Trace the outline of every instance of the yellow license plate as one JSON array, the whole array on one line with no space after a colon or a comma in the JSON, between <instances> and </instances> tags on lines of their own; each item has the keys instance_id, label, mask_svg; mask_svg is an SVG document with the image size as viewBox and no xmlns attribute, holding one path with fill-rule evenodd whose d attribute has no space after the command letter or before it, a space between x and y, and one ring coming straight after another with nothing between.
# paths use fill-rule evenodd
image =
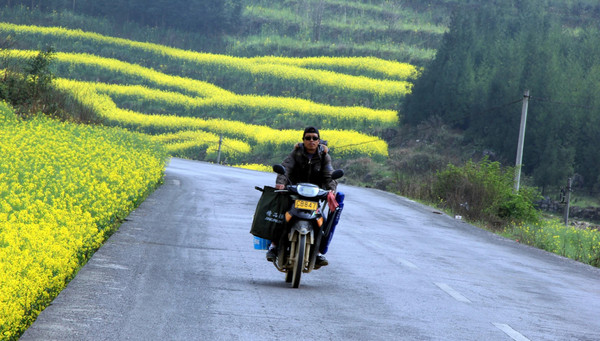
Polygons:
<instances>
[{"instance_id":1,"label":"yellow license plate","mask_svg":"<svg viewBox=\"0 0 600 341\"><path fill-rule=\"evenodd\" d=\"M311 210L316 210L318 206L318 203L316 202L301 200L297 200L295 201L295 205L294 207L298 209Z\"/></svg>"}]
</instances>

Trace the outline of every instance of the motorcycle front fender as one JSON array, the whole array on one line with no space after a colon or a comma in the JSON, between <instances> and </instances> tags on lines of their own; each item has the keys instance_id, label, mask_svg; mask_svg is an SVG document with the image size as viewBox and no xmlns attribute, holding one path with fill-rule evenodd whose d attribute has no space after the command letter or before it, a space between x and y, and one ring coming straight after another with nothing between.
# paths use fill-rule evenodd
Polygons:
<instances>
[{"instance_id":1,"label":"motorcycle front fender","mask_svg":"<svg viewBox=\"0 0 600 341\"><path fill-rule=\"evenodd\" d=\"M293 241L297 235L308 235L310 242L310 244L314 244L314 231L313 226L311 222L306 220L297 220L290 229L289 235L288 237L290 241Z\"/></svg>"}]
</instances>

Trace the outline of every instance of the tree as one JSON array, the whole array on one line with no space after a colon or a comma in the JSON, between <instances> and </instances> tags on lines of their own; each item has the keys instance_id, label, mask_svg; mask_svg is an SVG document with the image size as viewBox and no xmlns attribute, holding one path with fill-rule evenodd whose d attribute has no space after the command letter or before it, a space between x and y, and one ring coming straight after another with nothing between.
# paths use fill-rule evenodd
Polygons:
<instances>
[{"instance_id":1,"label":"tree","mask_svg":"<svg viewBox=\"0 0 600 341\"><path fill-rule=\"evenodd\" d=\"M34 57L28 61L24 71L26 72L27 78L27 82L32 89L31 93L35 98L41 92L47 90L52 81L53 75L50 69L50 66L53 59L54 51L53 47L48 47L45 51L41 51Z\"/></svg>"},{"instance_id":2,"label":"tree","mask_svg":"<svg viewBox=\"0 0 600 341\"><path fill-rule=\"evenodd\" d=\"M534 101L530 103L524 154L524 171L534 175L536 183L543 186L562 184L572 171L586 167L575 163L592 158L580 138L584 113L568 104L587 91L580 86L589 75L590 68L600 62L598 47L600 43L594 34L578 40L566 34L558 19L548 11L548 2L544 0L501 0L495 1L466 1L454 13L450 27L435 58L427 67L421 78L416 81L412 94L407 97L403 107L405 123L414 124L437 114L451 127L463 129L468 141L475 141L484 148L490 148L509 164L514 160L520 116L520 107L515 106L525 89L531 90ZM592 136L598 130L587 128L585 137L595 140ZM591 113L595 118L600 112L596 110Z\"/></svg>"},{"instance_id":3,"label":"tree","mask_svg":"<svg viewBox=\"0 0 600 341\"><path fill-rule=\"evenodd\" d=\"M155 0L151 1L139 0L106 0L102 1L86 0L16 0L7 2L7 6L24 5L44 11L61 10L71 10L93 16L104 17L118 23L132 21L143 25L165 27L187 30L209 35L217 35L234 30L240 22L242 9L241 0Z\"/></svg>"},{"instance_id":4,"label":"tree","mask_svg":"<svg viewBox=\"0 0 600 341\"><path fill-rule=\"evenodd\" d=\"M313 22L313 41L316 42L320 41L322 21L325 7L325 0L319 0L316 2L311 2L311 15Z\"/></svg>"}]
</instances>

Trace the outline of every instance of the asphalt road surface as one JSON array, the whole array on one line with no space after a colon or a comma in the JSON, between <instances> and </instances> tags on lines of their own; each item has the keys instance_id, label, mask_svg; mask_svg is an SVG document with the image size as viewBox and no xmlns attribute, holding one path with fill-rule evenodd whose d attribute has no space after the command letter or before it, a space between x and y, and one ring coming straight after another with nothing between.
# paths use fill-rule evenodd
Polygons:
<instances>
[{"instance_id":1,"label":"asphalt road surface","mask_svg":"<svg viewBox=\"0 0 600 341\"><path fill-rule=\"evenodd\" d=\"M274 185L275 174L251 171L173 158L166 171L165 183L143 203L96 253L73 280L25 333L21 340L562 340L600 340L600 270L499 237L404 198L377 190L339 185L346 194L345 209L328 254L330 265L303 276L300 288L292 289L284 280L284 276L265 260L265 252L254 250L249 230L255 206L260 194L253 186Z\"/></svg>"}]
</instances>

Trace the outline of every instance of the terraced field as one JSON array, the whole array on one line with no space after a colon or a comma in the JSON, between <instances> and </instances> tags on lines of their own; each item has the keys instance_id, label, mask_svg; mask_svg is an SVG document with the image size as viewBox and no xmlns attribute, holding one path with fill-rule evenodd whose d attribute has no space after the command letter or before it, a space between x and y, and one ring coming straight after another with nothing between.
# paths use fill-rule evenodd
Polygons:
<instances>
[{"instance_id":1,"label":"terraced field","mask_svg":"<svg viewBox=\"0 0 600 341\"><path fill-rule=\"evenodd\" d=\"M62 28L19 25L1 23L0 33L13 37L23 47L32 48L41 44L52 45L58 50L53 61L56 77L55 84L107 123L152 135L170 133L154 138L165 143L172 154L191 158L212 160L219 135L226 138L223 150L229 163L246 163L275 154L280 158L301 135L300 129L309 124L323 128L322 134L336 157L346 158L366 156L384 159L388 153L386 142L377 136L377 132L398 125L398 105L411 88L411 80L417 78L420 70L412 65L374 58L354 57L287 58L283 57L263 57L245 58L196 52ZM5 52L8 60L23 60L35 55L35 50L13 49Z\"/></svg>"}]
</instances>

